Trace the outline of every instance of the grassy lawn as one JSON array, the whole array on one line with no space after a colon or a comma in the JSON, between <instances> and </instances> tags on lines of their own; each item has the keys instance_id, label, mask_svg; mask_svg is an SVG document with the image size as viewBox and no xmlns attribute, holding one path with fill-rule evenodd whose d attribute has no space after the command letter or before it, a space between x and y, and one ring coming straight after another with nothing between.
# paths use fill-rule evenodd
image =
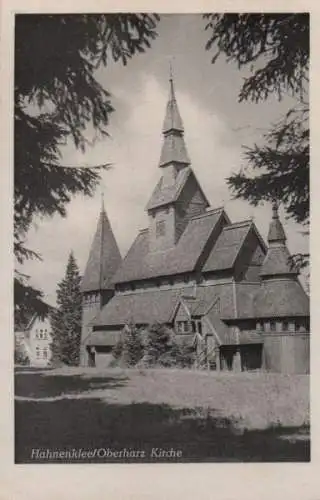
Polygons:
<instances>
[{"instance_id":1,"label":"grassy lawn","mask_svg":"<svg viewBox=\"0 0 320 500\"><path fill-rule=\"evenodd\" d=\"M310 460L309 427L309 376L288 376L276 374L250 373L222 373L181 370L126 370L112 369L100 371L96 369L79 369L35 370L15 368L15 422L16 428L15 451L16 463L33 462L32 449L47 450L77 450L82 449L143 450L144 456L127 458L109 457L76 458L71 461L102 462L131 461L135 462L158 461L306 461ZM159 457L159 452L152 453L152 448L180 450L179 457ZM38 456L37 462L49 460Z\"/></svg>"}]
</instances>

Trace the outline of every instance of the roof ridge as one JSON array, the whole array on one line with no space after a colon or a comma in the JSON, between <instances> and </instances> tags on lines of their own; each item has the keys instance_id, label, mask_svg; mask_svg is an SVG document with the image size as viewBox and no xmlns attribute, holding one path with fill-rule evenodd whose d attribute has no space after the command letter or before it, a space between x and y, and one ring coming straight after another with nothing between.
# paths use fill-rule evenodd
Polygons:
<instances>
[{"instance_id":1,"label":"roof ridge","mask_svg":"<svg viewBox=\"0 0 320 500\"><path fill-rule=\"evenodd\" d=\"M248 226L254 223L252 219L247 219L242 221L237 222L224 226L223 230L228 230L240 227Z\"/></svg>"},{"instance_id":2,"label":"roof ridge","mask_svg":"<svg viewBox=\"0 0 320 500\"><path fill-rule=\"evenodd\" d=\"M209 216L219 212L220 211L221 213L224 209L224 207L218 207L220 208L209 210L211 211L207 211L201 214L196 215L189 218L189 220L199 219L202 218L209 217Z\"/></svg>"}]
</instances>

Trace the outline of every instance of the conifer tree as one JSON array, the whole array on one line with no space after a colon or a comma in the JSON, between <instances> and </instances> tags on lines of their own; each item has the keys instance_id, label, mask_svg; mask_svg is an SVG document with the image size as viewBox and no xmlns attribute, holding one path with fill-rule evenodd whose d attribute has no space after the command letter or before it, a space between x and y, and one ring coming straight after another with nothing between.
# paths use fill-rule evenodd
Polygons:
<instances>
[{"instance_id":1,"label":"conifer tree","mask_svg":"<svg viewBox=\"0 0 320 500\"><path fill-rule=\"evenodd\" d=\"M127 366L135 366L139 362L143 355L143 345L140 331L134 324L126 325L124 332L123 349L123 360Z\"/></svg>"},{"instance_id":2,"label":"conifer tree","mask_svg":"<svg viewBox=\"0 0 320 500\"><path fill-rule=\"evenodd\" d=\"M135 55L146 50L157 35L155 31L159 17L154 14L115 14L16 14L15 19L14 142L14 250L17 261L21 264L27 259L40 258L37 249L29 249L26 243L28 232L35 218L59 214L64 217L67 205L75 194L92 196L100 180L101 169L109 167L106 161L91 168L74 165L64 165L61 156L61 147L68 142L84 152L88 144L87 130L94 130L95 140L108 135L109 118L114 109L110 92L102 85L97 77L97 70L113 62L125 64ZM23 309L42 314L45 308L42 298L42 292L33 288L26 276L15 273L15 313L17 317Z\"/></svg>"},{"instance_id":3,"label":"conifer tree","mask_svg":"<svg viewBox=\"0 0 320 500\"><path fill-rule=\"evenodd\" d=\"M269 128L258 143L250 147L246 146L244 155L246 167L230 176L227 181L235 197L247 200L254 206L261 202L275 199L282 203L287 213L293 220L306 226L309 222L309 167L310 163L309 150L309 121L308 82L310 41L309 40L309 13L275 13L233 14L205 14L206 27L209 37L205 48L213 52L212 63L224 54L227 61L235 63L240 70L247 69L250 75L245 77L239 92L239 102L251 101L257 103L276 97L281 101L286 94L292 98L292 103L285 114L281 116ZM296 261L299 266L307 263L307 255L299 254Z\"/></svg>"},{"instance_id":4,"label":"conifer tree","mask_svg":"<svg viewBox=\"0 0 320 500\"><path fill-rule=\"evenodd\" d=\"M51 314L53 344L52 345L53 363L58 362L69 365L78 365L80 353L81 327L82 298L80 286L81 278L79 271L73 252L71 252L67 264L65 276L62 281L58 284L57 293L57 309Z\"/></svg>"}]
</instances>

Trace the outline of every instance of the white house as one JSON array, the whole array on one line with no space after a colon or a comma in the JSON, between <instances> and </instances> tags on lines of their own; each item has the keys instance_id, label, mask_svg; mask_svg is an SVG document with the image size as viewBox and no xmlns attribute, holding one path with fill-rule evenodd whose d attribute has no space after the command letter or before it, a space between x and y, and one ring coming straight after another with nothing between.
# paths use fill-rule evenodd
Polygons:
<instances>
[{"instance_id":1,"label":"white house","mask_svg":"<svg viewBox=\"0 0 320 500\"><path fill-rule=\"evenodd\" d=\"M50 346L52 341L51 330L51 326L49 317L41 318L35 314L30 321L24 330L22 330L15 332L16 342L19 346L22 352L24 352L28 358L31 366L38 367L45 367L49 365L52 355Z\"/></svg>"}]
</instances>

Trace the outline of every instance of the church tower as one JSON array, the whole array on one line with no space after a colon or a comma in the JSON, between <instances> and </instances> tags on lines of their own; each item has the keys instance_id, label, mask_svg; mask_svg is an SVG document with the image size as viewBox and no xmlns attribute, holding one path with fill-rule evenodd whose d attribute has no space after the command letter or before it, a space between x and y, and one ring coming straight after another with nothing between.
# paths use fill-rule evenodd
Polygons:
<instances>
[{"instance_id":1,"label":"church tower","mask_svg":"<svg viewBox=\"0 0 320 500\"><path fill-rule=\"evenodd\" d=\"M254 300L254 310L257 321L257 329L261 332L264 341L263 360L264 368L270 371L286 373L307 373L309 368L309 300L298 278L298 269L290 263L290 253L286 244L286 235L278 214L278 207L275 202L272 209L273 213L268 234L268 250L260 272L261 280L261 286Z\"/></svg>"},{"instance_id":2,"label":"church tower","mask_svg":"<svg viewBox=\"0 0 320 500\"><path fill-rule=\"evenodd\" d=\"M156 187L146 208L149 218L149 244L151 252L164 251L174 247L186 226L189 217L201 214L205 211L209 204L190 166L190 161L184 139L184 129L175 94L174 84L172 75L170 75L169 84L169 95L163 127L163 140L159 164L162 175Z\"/></svg>"},{"instance_id":3,"label":"church tower","mask_svg":"<svg viewBox=\"0 0 320 500\"><path fill-rule=\"evenodd\" d=\"M100 215L98 220L96 232L93 239L81 286L83 296L82 309L81 353L80 358L81 365L87 366L87 354L83 347L83 342L91 332L91 328L90 323L104 305L111 299L114 294L114 288L112 282L112 278L122 262L120 252L102 201Z\"/></svg>"}]
</instances>

